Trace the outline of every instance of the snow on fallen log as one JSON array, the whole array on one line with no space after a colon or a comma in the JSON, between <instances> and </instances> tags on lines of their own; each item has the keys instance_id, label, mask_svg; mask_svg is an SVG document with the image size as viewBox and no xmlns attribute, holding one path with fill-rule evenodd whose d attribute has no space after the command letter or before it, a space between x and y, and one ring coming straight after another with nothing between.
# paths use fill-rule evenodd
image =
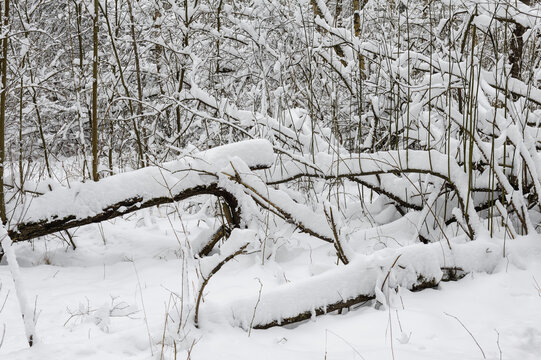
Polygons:
<instances>
[{"instance_id":1,"label":"snow on fallen log","mask_svg":"<svg viewBox=\"0 0 541 360\"><path fill-rule=\"evenodd\" d=\"M74 227L102 221L135 211L139 209L186 199L193 196L207 194L223 197L231 209L238 209L238 204L234 195L220 186L218 172L229 164L230 159L239 159L251 169L269 168L274 161L274 153L269 141L257 139L225 145L184 157L179 160L116 175L94 182L72 184L71 188L58 188L39 197L30 199L26 205L12 210L12 221L9 233L14 241L26 240ZM240 222L239 214L233 214L234 222Z\"/></svg>"},{"instance_id":2,"label":"snow on fallen log","mask_svg":"<svg viewBox=\"0 0 541 360\"><path fill-rule=\"evenodd\" d=\"M348 236L349 240L344 243L354 248L355 252L357 246L366 250L370 249L372 250L384 243L386 247L392 247L401 246L401 242L396 238L396 234L400 234L400 238L406 242L419 236L419 231L418 223L422 219L421 212L412 212L407 213L396 220L387 223L379 226L374 226L358 229L352 232ZM392 241L388 241L385 239L392 239Z\"/></svg>"},{"instance_id":3,"label":"snow on fallen log","mask_svg":"<svg viewBox=\"0 0 541 360\"><path fill-rule=\"evenodd\" d=\"M383 288L395 288L399 286L411 290L419 290L430 287L435 287L441 281L456 279L455 272L493 272L502 257L502 248L499 243L483 240L477 241L454 245L451 250L439 243L412 245L398 249L385 249L368 256L357 256L348 264L307 279L287 284L268 290L263 287L261 294L241 299L230 304L213 307L210 305L202 312L213 318L217 316L225 316L232 325L247 329L251 328L262 329L294 323L377 298Z\"/></svg>"}]
</instances>

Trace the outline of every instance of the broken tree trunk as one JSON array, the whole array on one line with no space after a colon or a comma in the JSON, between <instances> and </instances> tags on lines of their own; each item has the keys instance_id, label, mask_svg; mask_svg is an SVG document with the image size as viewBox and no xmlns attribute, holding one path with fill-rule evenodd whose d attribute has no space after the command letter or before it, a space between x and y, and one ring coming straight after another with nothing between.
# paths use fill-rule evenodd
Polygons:
<instances>
[{"instance_id":1,"label":"broken tree trunk","mask_svg":"<svg viewBox=\"0 0 541 360\"><path fill-rule=\"evenodd\" d=\"M207 256L218 240L231 234L231 228L241 227L243 215L241 206L248 195L255 203L295 225L301 230L330 243L338 240L323 215L293 200L282 191L268 186L253 170L268 168L274 163L273 147L267 140L251 140L220 147L185 157L180 160L109 177L100 181L76 184L69 189L60 188L28 201L25 206L11 209L12 221L9 233L14 241L22 241L78 226L103 221L151 206L175 202L199 195L214 195L224 199L228 227L220 227L217 232L201 243L199 256ZM499 261L501 252L498 244L485 241L476 241L445 247L438 243L423 245L413 245L398 249L384 249L370 256L359 255L348 258L348 264L311 278L263 292L256 298L244 299L236 302L222 312L231 316L232 322L245 328L264 328L294 323L375 299L385 304L385 291L399 287L416 290L437 286L439 282L458 278L459 273L474 271L492 271ZM324 178L356 177L371 176L375 174L403 174L412 173L431 174L447 180L463 203L472 201L462 187L464 174L455 162L450 170L437 152L430 152L430 157L408 161L407 153L386 152L341 159L339 165L324 161L314 171L286 172L290 176L312 176ZM207 281L231 257L224 257L206 277ZM472 231L478 221L476 212L466 215ZM243 252L245 248L239 247L230 256L235 256Z\"/></svg>"}]
</instances>

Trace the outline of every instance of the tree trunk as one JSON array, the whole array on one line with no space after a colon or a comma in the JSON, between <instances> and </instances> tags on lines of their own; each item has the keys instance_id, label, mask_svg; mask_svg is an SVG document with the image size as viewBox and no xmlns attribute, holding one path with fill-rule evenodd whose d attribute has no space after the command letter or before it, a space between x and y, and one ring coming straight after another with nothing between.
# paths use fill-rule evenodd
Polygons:
<instances>
[{"instance_id":1,"label":"tree trunk","mask_svg":"<svg viewBox=\"0 0 541 360\"><path fill-rule=\"evenodd\" d=\"M94 0L93 34L93 74L92 97L92 117L91 121L92 141L92 177L94 181L99 181L98 166L98 119L97 115L98 89L98 34L99 26L98 22L99 10L99 0Z\"/></svg>"},{"instance_id":2,"label":"tree trunk","mask_svg":"<svg viewBox=\"0 0 541 360\"><path fill-rule=\"evenodd\" d=\"M236 156L246 161L247 166L253 170L270 168L273 160L271 143L259 140L250 140L239 146L232 144L208 150L199 154L203 161L182 159L175 162L152 166L108 177L98 182L87 182L72 188L59 188L26 202L27 206L14 214L8 233L14 242L27 240L80 226L107 220L145 208L184 200L197 195L214 195L222 198L227 205L227 217L230 229L241 225L241 212L237 198L231 191L224 188L220 183L219 176L208 170L197 170L207 168L209 161L204 159L211 159L219 170L227 162L230 156ZM249 155L258 150L264 158L251 159ZM222 232L227 235L228 230Z\"/></svg>"},{"instance_id":3,"label":"tree trunk","mask_svg":"<svg viewBox=\"0 0 541 360\"><path fill-rule=\"evenodd\" d=\"M135 63L137 85L138 95L138 101L137 114L139 119L135 121L134 126L137 127L137 122L143 123L142 128L142 139L139 135L137 139L139 149L141 149L140 159L141 161L140 166L144 167L148 161L145 160L145 156L144 152L148 150L145 144L146 133L144 125L143 116L143 96L142 79L138 49L134 23L135 23L131 1L127 0L127 2L130 18L130 31L132 39Z\"/></svg>"},{"instance_id":4,"label":"tree trunk","mask_svg":"<svg viewBox=\"0 0 541 360\"><path fill-rule=\"evenodd\" d=\"M511 67L510 76L519 80L522 66L522 59L524 43L523 42L523 36L526 30L525 27L518 23L516 23L512 35L510 46L509 63L510 61Z\"/></svg>"},{"instance_id":5,"label":"tree trunk","mask_svg":"<svg viewBox=\"0 0 541 360\"><path fill-rule=\"evenodd\" d=\"M4 2L4 10L3 19L0 9L0 22L2 25L2 32L4 36L2 43L1 76L2 86L2 90L0 94L0 220L4 225L7 221L5 204L4 183L3 179L4 177L5 151L5 114L7 90L7 73L8 69L7 64L8 42L9 40L7 32L7 29L9 25L9 9L10 1L6 0Z\"/></svg>"},{"instance_id":6,"label":"tree trunk","mask_svg":"<svg viewBox=\"0 0 541 360\"><path fill-rule=\"evenodd\" d=\"M522 61L524 46L523 36L527 29L521 24L515 21L511 39L510 43L510 47L509 62L511 66L510 76L517 79L521 78L520 76L522 68ZM533 0L522 0L522 3L529 6L532 5Z\"/></svg>"},{"instance_id":7,"label":"tree trunk","mask_svg":"<svg viewBox=\"0 0 541 360\"><path fill-rule=\"evenodd\" d=\"M355 37L359 38L361 33L360 14L360 10L362 10L366 4L367 0L353 0L353 9L354 15L353 13L354 31ZM360 54L358 54L358 63L361 79L366 79L365 68L365 62L364 57Z\"/></svg>"}]
</instances>

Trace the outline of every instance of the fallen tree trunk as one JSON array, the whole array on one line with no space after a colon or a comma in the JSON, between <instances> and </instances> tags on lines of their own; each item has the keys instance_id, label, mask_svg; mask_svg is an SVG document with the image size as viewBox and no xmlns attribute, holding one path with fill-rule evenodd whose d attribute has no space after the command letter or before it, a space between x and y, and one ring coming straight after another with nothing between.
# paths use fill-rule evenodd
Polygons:
<instances>
[{"instance_id":1,"label":"fallen tree trunk","mask_svg":"<svg viewBox=\"0 0 541 360\"><path fill-rule=\"evenodd\" d=\"M95 183L79 183L68 189L63 188L57 189L36 198L29 199L28 204L11 210L12 219L8 233L14 242L27 240L80 226L107 220L145 208L179 201L201 195L213 195L222 198L231 212L232 227L239 227L241 223L241 211L236 196L219 184L220 180L219 171L228 164L231 159L240 158L251 169L269 168L275 159L271 144L265 140L250 140L219 147L159 166L149 167L109 177Z\"/></svg>"},{"instance_id":2,"label":"fallen tree trunk","mask_svg":"<svg viewBox=\"0 0 541 360\"><path fill-rule=\"evenodd\" d=\"M235 210L232 211L233 224L237 228L240 224L240 211L237 200L234 195L224 189L219 187L216 182L209 182L208 184L193 186L171 194L171 196L163 197L157 197L146 199L142 196L132 197L112 204L101 210L101 212L89 216L79 217L75 214L65 216L58 218L53 218L37 221L33 221L18 223L14 229L10 229L8 233L14 242L27 240L65 230L93 223L97 223L127 214L144 208L171 203L184 200L199 195L212 195L223 198L230 208Z\"/></svg>"},{"instance_id":3,"label":"fallen tree trunk","mask_svg":"<svg viewBox=\"0 0 541 360\"><path fill-rule=\"evenodd\" d=\"M213 317L220 316L226 317L232 325L244 328L264 329L291 324L376 299L386 304L386 297L384 293L400 287L414 291L435 287L442 281L457 280L469 272L492 272L502 258L501 245L493 242L479 240L462 244L453 244L452 251L438 243L426 245L418 244L398 249L385 249L368 256L357 256L347 265L335 268L324 273L301 281L285 284L252 297L241 299L227 305L219 305L213 309L211 304L204 312Z\"/></svg>"}]
</instances>

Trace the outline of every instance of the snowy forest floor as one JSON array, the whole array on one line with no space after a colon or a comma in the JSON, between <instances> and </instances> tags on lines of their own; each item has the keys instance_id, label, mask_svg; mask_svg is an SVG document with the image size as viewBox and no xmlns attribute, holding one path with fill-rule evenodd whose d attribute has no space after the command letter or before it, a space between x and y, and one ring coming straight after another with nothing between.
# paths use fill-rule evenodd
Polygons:
<instances>
[{"instance_id":1,"label":"snowy forest floor","mask_svg":"<svg viewBox=\"0 0 541 360\"><path fill-rule=\"evenodd\" d=\"M432 359L539 359L541 346L541 240L533 237L514 240L514 254L503 260L494 274L474 273L457 282L441 283L437 288L416 292L404 290L390 297L391 308L377 310L372 302L340 315L334 313L295 325L248 332L215 319L209 309L244 295L256 295L262 283L268 287L318 274L336 265L336 257L329 246L307 236L297 234L289 240L298 244L296 252L278 251L275 260L261 265L255 256L242 256L230 262L210 281L201 310L201 327L189 357L186 350L178 349L177 359L208 359ZM25 341L24 329L10 273L4 259L0 267L0 306L6 300L0 315L0 337L5 323L5 332L0 358L12 360L62 359L154 359L175 358L171 345L162 346L166 311L174 318L171 303L180 290L182 263L179 258L177 239L173 236L170 223L155 210L151 217L146 209L134 216L79 228L74 234L78 248L74 251L57 239L20 243L15 245L29 297L34 305L40 343L30 349ZM201 231L195 219L183 218L190 239Z\"/></svg>"}]
</instances>

